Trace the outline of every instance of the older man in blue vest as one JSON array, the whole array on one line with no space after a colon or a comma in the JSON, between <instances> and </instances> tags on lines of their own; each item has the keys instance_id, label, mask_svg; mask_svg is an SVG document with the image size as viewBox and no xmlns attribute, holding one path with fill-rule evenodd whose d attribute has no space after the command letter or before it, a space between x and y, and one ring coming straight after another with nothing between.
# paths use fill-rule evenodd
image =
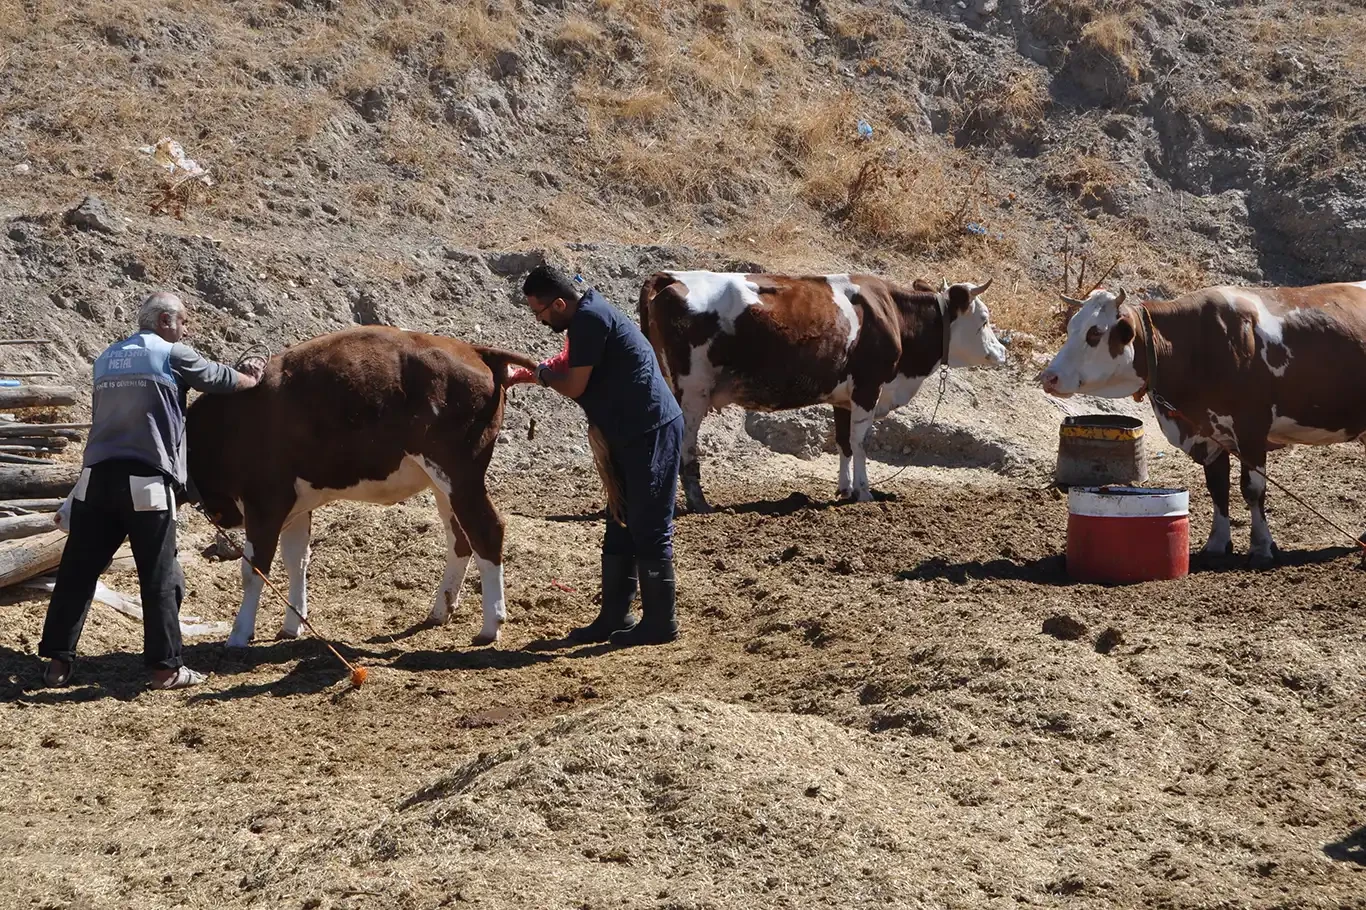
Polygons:
<instances>
[{"instance_id":1,"label":"older man in blue vest","mask_svg":"<svg viewBox=\"0 0 1366 910\"><path fill-rule=\"evenodd\" d=\"M187 393L191 388L208 393L230 393L254 387L265 364L258 361L240 371L205 359L182 341L188 329L188 310L175 294L160 292L149 295L140 306L137 333L108 347L94 362L92 426L84 453L82 473L70 498L69 533L48 610L38 654L49 659L43 682L58 687L70 682L76 649L99 577L125 539L129 540L138 571L144 615L144 661L149 671L149 687L163 689L185 688L202 682L205 676L183 665L179 612L185 586L176 547L176 496L187 484L184 422Z\"/></svg>"}]
</instances>

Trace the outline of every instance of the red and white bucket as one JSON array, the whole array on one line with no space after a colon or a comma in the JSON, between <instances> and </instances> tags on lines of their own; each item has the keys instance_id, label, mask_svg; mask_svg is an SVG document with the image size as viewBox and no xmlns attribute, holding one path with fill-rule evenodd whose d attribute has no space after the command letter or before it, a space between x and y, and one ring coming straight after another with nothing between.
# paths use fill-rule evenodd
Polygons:
<instances>
[{"instance_id":1,"label":"red and white bucket","mask_svg":"<svg viewBox=\"0 0 1366 910\"><path fill-rule=\"evenodd\" d=\"M1189 496L1187 490L1122 486L1074 487L1068 493L1067 572L1075 580L1098 583L1127 583L1181 578L1189 573Z\"/></svg>"}]
</instances>

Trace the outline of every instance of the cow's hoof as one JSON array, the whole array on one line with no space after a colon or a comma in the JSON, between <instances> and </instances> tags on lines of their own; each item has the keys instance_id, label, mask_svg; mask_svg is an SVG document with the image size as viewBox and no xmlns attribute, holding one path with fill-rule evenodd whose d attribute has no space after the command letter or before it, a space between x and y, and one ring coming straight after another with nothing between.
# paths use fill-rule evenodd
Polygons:
<instances>
[{"instance_id":1,"label":"cow's hoof","mask_svg":"<svg viewBox=\"0 0 1366 910\"><path fill-rule=\"evenodd\" d=\"M482 647L495 644L498 639L497 633L490 635L481 632L472 638L472 644L477 647Z\"/></svg>"},{"instance_id":2,"label":"cow's hoof","mask_svg":"<svg viewBox=\"0 0 1366 910\"><path fill-rule=\"evenodd\" d=\"M1249 556L1248 562L1249 568L1260 571L1274 568L1276 561L1275 553L1262 554L1254 553Z\"/></svg>"},{"instance_id":3,"label":"cow's hoof","mask_svg":"<svg viewBox=\"0 0 1366 910\"><path fill-rule=\"evenodd\" d=\"M704 515L711 514L715 511L712 506L704 501L698 504L688 504L688 511L693 514Z\"/></svg>"},{"instance_id":4,"label":"cow's hoof","mask_svg":"<svg viewBox=\"0 0 1366 910\"><path fill-rule=\"evenodd\" d=\"M837 500L847 500L852 499L854 494L852 489L847 489L842 487L837 490Z\"/></svg>"},{"instance_id":5,"label":"cow's hoof","mask_svg":"<svg viewBox=\"0 0 1366 910\"><path fill-rule=\"evenodd\" d=\"M439 628L445 625L449 619L449 615L439 617L434 614L429 614L421 625L426 628Z\"/></svg>"},{"instance_id":6,"label":"cow's hoof","mask_svg":"<svg viewBox=\"0 0 1366 910\"><path fill-rule=\"evenodd\" d=\"M871 502L874 500L874 496L870 490L858 490L854 497L854 501L862 503Z\"/></svg>"},{"instance_id":7,"label":"cow's hoof","mask_svg":"<svg viewBox=\"0 0 1366 910\"><path fill-rule=\"evenodd\" d=\"M297 640L303 637L303 630L297 630L291 631L283 628L276 634L275 641L284 641Z\"/></svg>"},{"instance_id":8,"label":"cow's hoof","mask_svg":"<svg viewBox=\"0 0 1366 910\"><path fill-rule=\"evenodd\" d=\"M244 650L249 647L251 640L238 641L230 638L225 644L226 648L234 650Z\"/></svg>"}]
</instances>

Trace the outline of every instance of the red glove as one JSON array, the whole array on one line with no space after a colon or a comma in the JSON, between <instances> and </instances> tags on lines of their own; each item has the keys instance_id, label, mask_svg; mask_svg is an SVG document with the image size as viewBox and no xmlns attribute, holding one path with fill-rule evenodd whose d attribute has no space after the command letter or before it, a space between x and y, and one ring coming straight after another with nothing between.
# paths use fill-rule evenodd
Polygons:
<instances>
[{"instance_id":1,"label":"red glove","mask_svg":"<svg viewBox=\"0 0 1366 910\"><path fill-rule=\"evenodd\" d=\"M569 342L567 334L561 351L556 355L543 363L543 365L548 367L554 372L564 372L568 370L569 348Z\"/></svg>"}]
</instances>

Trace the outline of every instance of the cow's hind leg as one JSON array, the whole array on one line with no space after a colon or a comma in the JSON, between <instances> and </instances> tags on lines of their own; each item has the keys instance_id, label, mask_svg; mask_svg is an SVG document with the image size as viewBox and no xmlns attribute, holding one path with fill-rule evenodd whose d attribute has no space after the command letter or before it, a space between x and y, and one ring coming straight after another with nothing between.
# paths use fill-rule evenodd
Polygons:
<instances>
[{"instance_id":1,"label":"cow's hind leg","mask_svg":"<svg viewBox=\"0 0 1366 910\"><path fill-rule=\"evenodd\" d=\"M292 609L286 609L280 638L295 639L301 636L303 620L308 617L307 592L307 571L310 559L311 511L297 514L286 526L280 536L280 553L285 565L290 582L289 599Z\"/></svg>"},{"instance_id":2,"label":"cow's hind leg","mask_svg":"<svg viewBox=\"0 0 1366 910\"><path fill-rule=\"evenodd\" d=\"M240 562L243 587L243 598L226 646L238 648L246 647L254 637L258 609L265 584L263 579L255 570L268 576L274 558L281 531L284 516L277 514L262 515L260 511L247 508L245 516L245 534L244 557Z\"/></svg>"},{"instance_id":3,"label":"cow's hind leg","mask_svg":"<svg viewBox=\"0 0 1366 910\"><path fill-rule=\"evenodd\" d=\"M1213 504L1213 520L1210 534L1202 552L1206 554L1221 555L1231 554L1233 550L1231 535L1229 508L1230 486L1230 457L1227 451L1221 451L1219 455L1205 465L1204 470L1207 487Z\"/></svg>"},{"instance_id":4,"label":"cow's hind leg","mask_svg":"<svg viewBox=\"0 0 1366 910\"><path fill-rule=\"evenodd\" d=\"M453 513L448 494L438 489L435 494L439 514L446 533L447 546L446 553L446 567L440 586L435 595L431 611L427 621L429 625L438 626L448 621L458 603L466 572L472 552L470 545Z\"/></svg>"},{"instance_id":5,"label":"cow's hind leg","mask_svg":"<svg viewBox=\"0 0 1366 910\"><path fill-rule=\"evenodd\" d=\"M834 419L835 439L840 452L839 476L837 493L840 498L853 496L854 486L852 476L851 417L850 408L834 406Z\"/></svg>"},{"instance_id":6,"label":"cow's hind leg","mask_svg":"<svg viewBox=\"0 0 1366 910\"><path fill-rule=\"evenodd\" d=\"M481 630L473 639L475 645L486 645L496 642L502 625L506 619L504 591L503 552L505 524L488 495L484 484L483 467L465 466L461 469L450 469L424 457L421 463L438 490L448 496L454 517L470 546L481 580L483 616Z\"/></svg>"}]
</instances>

